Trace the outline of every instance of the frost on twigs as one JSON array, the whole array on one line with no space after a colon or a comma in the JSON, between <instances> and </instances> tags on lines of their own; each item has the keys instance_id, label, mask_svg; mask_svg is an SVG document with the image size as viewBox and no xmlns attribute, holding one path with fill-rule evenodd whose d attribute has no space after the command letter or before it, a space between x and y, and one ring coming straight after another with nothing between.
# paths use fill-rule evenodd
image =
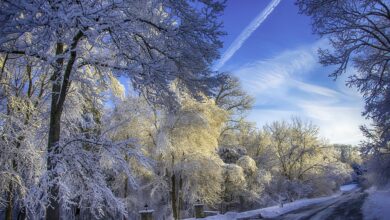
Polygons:
<instances>
[{"instance_id":1,"label":"frost on twigs","mask_svg":"<svg viewBox=\"0 0 390 220\"><path fill-rule=\"evenodd\" d=\"M181 104L179 109L174 113L168 112L157 134L157 146L162 158L163 165L165 169L166 175L177 177L179 184L181 178L183 183L180 190L183 194L178 197L193 204L199 199L206 204L213 205L217 204L220 200L222 177L222 161L216 152L218 145L218 138L221 127L226 119L227 113L223 110L216 106L213 100L205 97L200 102L185 94L179 98ZM168 182L169 186L173 182Z\"/></svg>"},{"instance_id":2,"label":"frost on twigs","mask_svg":"<svg viewBox=\"0 0 390 220\"><path fill-rule=\"evenodd\" d=\"M48 201L46 189L58 185L59 192L59 196L63 209L71 209L75 207L87 210L96 218L100 218L107 215L107 213L119 213L123 214L127 213L124 201L114 194L110 185L110 176L114 176L124 172L127 177L129 185L134 188L139 187L136 180L129 165L127 158L134 158L146 166L150 166L147 161L137 148L137 141L130 139L125 141L117 142L101 137L94 138L78 137L74 137L64 140L63 144L59 146L61 149L61 154L56 154L56 167L49 172L45 172L41 177L39 182L27 199L28 207L32 208L31 212L36 216L40 216L44 213L45 201ZM34 199L34 197L43 199Z\"/></svg>"}]
</instances>

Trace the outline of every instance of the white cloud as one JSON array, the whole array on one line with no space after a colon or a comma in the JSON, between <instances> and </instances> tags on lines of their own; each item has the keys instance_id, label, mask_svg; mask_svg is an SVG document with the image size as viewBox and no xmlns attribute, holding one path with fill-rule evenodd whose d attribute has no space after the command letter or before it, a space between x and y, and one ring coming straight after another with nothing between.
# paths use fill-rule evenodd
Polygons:
<instances>
[{"instance_id":1,"label":"white cloud","mask_svg":"<svg viewBox=\"0 0 390 220\"><path fill-rule=\"evenodd\" d=\"M256 122L256 123L259 128L274 121L288 120L293 116L297 116L305 120L310 120L316 125L320 127L320 136L328 139L330 143L349 144L358 144L364 138L359 128L359 126L368 122L360 115L361 109L357 106L335 106L318 103L305 104L297 103L298 108L294 110L285 110L276 108L260 109L253 109L249 115L248 120Z\"/></svg>"},{"instance_id":2,"label":"white cloud","mask_svg":"<svg viewBox=\"0 0 390 220\"><path fill-rule=\"evenodd\" d=\"M360 113L362 110L362 103L361 96L357 94L356 90L346 87L344 81L340 79L334 83L329 79L328 83L313 81L313 74L325 74L322 66L318 63L316 51L318 47L324 45L326 41L318 41L313 44L293 50L287 50L272 58L265 60L258 60L236 69L232 72L241 79L244 89L250 94L256 98L256 109L252 110L249 116L249 120L255 121L259 127L275 120L279 120L288 119L292 116L298 116L304 119L310 120L320 127L321 135L329 140L333 143L342 143L357 144L363 137L358 127L366 122ZM326 88L327 84L331 85Z\"/></svg>"},{"instance_id":3,"label":"white cloud","mask_svg":"<svg viewBox=\"0 0 390 220\"><path fill-rule=\"evenodd\" d=\"M292 85L303 91L310 93L315 93L315 94L334 98L342 95L342 94L334 90L324 87L307 83L301 81L293 80L292 80L290 81L291 85Z\"/></svg>"},{"instance_id":4,"label":"white cloud","mask_svg":"<svg viewBox=\"0 0 390 220\"><path fill-rule=\"evenodd\" d=\"M293 79L298 78L302 75L308 72L318 65L316 56L315 47L311 46L312 47L305 47L294 50L288 50L270 59L256 61L252 63L246 64L233 71L233 73L242 79L244 85L252 95L257 95L269 89L276 88L280 88L283 84L287 83Z\"/></svg>"},{"instance_id":5,"label":"white cloud","mask_svg":"<svg viewBox=\"0 0 390 220\"><path fill-rule=\"evenodd\" d=\"M300 107L302 108L302 112L306 114L314 123L320 126L320 131L321 135L329 139L332 143L353 144L358 144L361 139L362 141L363 136L359 128L360 125L367 123L363 117L361 117L361 110L359 106L338 106L324 105L314 103L310 104L302 104Z\"/></svg>"}]
</instances>

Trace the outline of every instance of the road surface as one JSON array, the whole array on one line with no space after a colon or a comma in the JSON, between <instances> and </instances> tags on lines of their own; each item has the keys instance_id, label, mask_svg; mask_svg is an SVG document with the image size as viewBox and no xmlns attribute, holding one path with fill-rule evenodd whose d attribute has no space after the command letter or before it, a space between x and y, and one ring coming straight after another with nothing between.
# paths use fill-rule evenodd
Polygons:
<instances>
[{"instance_id":1,"label":"road surface","mask_svg":"<svg viewBox=\"0 0 390 220\"><path fill-rule=\"evenodd\" d=\"M272 218L262 218L258 217L244 218L248 220L254 219L279 220L362 220L363 218L361 208L367 195L367 194L358 189L353 191L347 192L340 196L317 204L311 205L306 206L290 212L284 214L278 217Z\"/></svg>"},{"instance_id":2,"label":"road surface","mask_svg":"<svg viewBox=\"0 0 390 220\"><path fill-rule=\"evenodd\" d=\"M341 196L322 203L301 208L292 212L283 215L277 218L273 218L276 220L325 220L358 220L363 218L361 211L361 206L363 205L366 194L359 191L352 191L354 192L347 193Z\"/></svg>"}]
</instances>

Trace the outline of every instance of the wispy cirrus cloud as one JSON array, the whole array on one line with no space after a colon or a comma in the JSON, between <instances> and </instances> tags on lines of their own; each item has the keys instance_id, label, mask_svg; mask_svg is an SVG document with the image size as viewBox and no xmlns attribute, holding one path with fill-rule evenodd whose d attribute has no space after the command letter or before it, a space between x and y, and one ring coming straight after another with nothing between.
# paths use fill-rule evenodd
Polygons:
<instances>
[{"instance_id":1,"label":"wispy cirrus cloud","mask_svg":"<svg viewBox=\"0 0 390 220\"><path fill-rule=\"evenodd\" d=\"M272 0L263 11L261 11L258 15L241 33L234 41L227 50L222 56L220 60L218 61L214 67L215 70L219 70L241 47L243 44L251 35L267 18L277 6L281 1L282 0Z\"/></svg>"},{"instance_id":2,"label":"wispy cirrus cloud","mask_svg":"<svg viewBox=\"0 0 390 220\"><path fill-rule=\"evenodd\" d=\"M299 87L297 80L318 66L317 62L316 51L317 46L323 44L323 41L319 41L313 45L303 47L292 50L287 50L282 52L274 57L262 60L257 60L243 65L232 71L236 75L242 80L242 83L252 95L258 95L274 88L283 89L282 85L287 86L285 85L290 84L289 86L295 85L295 87Z\"/></svg>"},{"instance_id":3,"label":"wispy cirrus cloud","mask_svg":"<svg viewBox=\"0 0 390 220\"><path fill-rule=\"evenodd\" d=\"M307 83L301 81L293 80L291 78L290 85L291 85L298 88L299 89L308 93L334 98L343 96L343 94L337 91L325 87Z\"/></svg>"},{"instance_id":4,"label":"wispy cirrus cloud","mask_svg":"<svg viewBox=\"0 0 390 220\"><path fill-rule=\"evenodd\" d=\"M332 80L325 77L329 72L322 67L318 62L316 50L320 46L326 46L326 42L321 40L312 44L291 50L286 50L275 56L270 58L251 62L235 69L233 73L241 79L244 89L256 99L255 107L249 115L249 119L256 122L258 127L276 120L287 120L292 116L298 116L304 119L309 120L319 126L321 135L334 143L357 144L363 137L358 127L367 121L361 116L362 106L362 99L355 91L345 86L343 82L337 81L335 84ZM314 74L324 74L323 80L312 80Z\"/></svg>"}]
</instances>

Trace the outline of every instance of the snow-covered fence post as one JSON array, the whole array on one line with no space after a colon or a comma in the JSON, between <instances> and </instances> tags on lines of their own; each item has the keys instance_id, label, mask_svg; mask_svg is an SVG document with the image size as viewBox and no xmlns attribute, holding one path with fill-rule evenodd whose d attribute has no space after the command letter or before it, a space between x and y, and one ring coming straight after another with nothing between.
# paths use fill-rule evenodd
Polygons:
<instances>
[{"instance_id":1,"label":"snow-covered fence post","mask_svg":"<svg viewBox=\"0 0 390 220\"><path fill-rule=\"evenodd\" d=\"M282 209L284 205L288 200L288 199L284 197L280 197L282 198L279 198L279 201L280 205L279 205Z\"/></svg>"},{"instance_id":2,"label":"snow-covered fence post","mask_svg":"<svg viewBox=\"0 0 390 220\"><path fill-rule=\"evenodd\" d=\"M146 203L144 207L146 209L139 211L140 217L141 215L141 220L153 220L153 214L154 210L148 210L148 206Z\"/></svg>"},{"instance_id":3,"label":"snow-covered fence post","mask_svg":"<svg viewBox=\"0 0 390 220\"><path fill-rule=\"evenodd\" d=\"M194 206L195 212L195 218L204 218L204 205L199 202L201 201L197 200L197 202Z\"/></svg>"}]
</instances>

